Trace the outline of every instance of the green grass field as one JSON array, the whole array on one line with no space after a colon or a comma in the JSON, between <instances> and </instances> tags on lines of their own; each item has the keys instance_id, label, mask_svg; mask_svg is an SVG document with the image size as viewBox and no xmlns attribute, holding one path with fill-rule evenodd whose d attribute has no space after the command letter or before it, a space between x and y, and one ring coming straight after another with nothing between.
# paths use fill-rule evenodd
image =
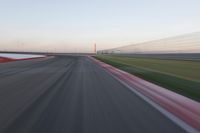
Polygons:
<instances>
[{"instance_id":1,"label":"green grass field","mask_svg":"<svg viewBox=\"0 0 200 133\"><path fill-rule=\"evenodd\" d=\"M151 82L164 87L168 89L188 97L198 101L200 101L200 62L194 61L172 60L153 59L149 58L138 58L130 57L110 56L106 56L100 55L102 56L96 56L94 57L104 62L135 75L144 79Z\"/></svg>"}]
</instances>

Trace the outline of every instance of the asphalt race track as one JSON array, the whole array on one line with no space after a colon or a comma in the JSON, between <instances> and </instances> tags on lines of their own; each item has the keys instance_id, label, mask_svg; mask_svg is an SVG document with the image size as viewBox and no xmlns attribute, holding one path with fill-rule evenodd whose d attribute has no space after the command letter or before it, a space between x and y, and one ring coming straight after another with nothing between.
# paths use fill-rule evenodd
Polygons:
<instances>
[{"instance_id":1,"label":"asphalt race track","mask_svg":"<svg viewBox=\"0 0 200 133\"><path fill-rule=\"evenodd\" d=\"M163 115L111 76L100 67L92 62L92 60L85 56L57 56L54 58L43 60L39 59L6 63L0 64L0 133L135 133L162 133L181 133L185 131Z\"/></svg>"}]
</instances>

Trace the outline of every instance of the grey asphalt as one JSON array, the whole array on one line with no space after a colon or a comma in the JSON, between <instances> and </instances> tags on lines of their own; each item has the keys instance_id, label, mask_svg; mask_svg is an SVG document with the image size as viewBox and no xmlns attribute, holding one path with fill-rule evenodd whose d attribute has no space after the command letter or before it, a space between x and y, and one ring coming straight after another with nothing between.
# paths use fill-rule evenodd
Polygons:
<instances>
[{"instance_id":1,"label":"grey asphalt","mask_svg":"<svg viewBox=\"0 0 200 133\"><path fill-rule=\"evenodd\" d=\"M56 56L55 58L44 60L39 59L35 60L22 61L0 64L0 133L144 133L181 133L185 131L163 115L111 76L100 67L92 62L89 58L82 56Z\"/></svg>"}]
</instances>

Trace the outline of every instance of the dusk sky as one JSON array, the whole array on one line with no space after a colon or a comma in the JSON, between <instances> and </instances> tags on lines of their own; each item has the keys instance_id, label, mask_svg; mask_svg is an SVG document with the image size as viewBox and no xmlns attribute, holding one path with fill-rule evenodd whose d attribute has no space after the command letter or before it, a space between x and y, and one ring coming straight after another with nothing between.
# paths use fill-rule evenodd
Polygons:
<instances>
[{"instance_id":1,"label":"dusk sky","mask_svg":"<svg viewBox=\"0 0 200 133\"><path fill-rule=\"evenodd\" d=\"M200 31L200 0L0 0L0 45L1 50L9 50L40 51L74 52L92 52L94 43L96 43L99 50L132 44L151 40Z\"/></svg>"}]
</instances>

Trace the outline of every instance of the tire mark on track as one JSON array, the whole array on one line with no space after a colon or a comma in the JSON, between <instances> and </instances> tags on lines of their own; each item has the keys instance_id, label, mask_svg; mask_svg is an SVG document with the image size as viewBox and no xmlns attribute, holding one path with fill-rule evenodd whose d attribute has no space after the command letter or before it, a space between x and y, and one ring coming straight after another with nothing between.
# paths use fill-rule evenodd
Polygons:
<instances>
[{"instance_id":1,"label":"tire mark on track","mask_svg":"<svg viewBox=\"0 0 200 133\"><path fill-rule=\"evenodd\" d=\"M9 70L5 72L1 73L0 74L1 77L5 77L10 76L24 72L31 70L36 67L41 67L48 64L48 65L51 64L58 62L57 60L52 60L48 62L37 62L36 64L32 64L27 66L21 70L15 71L17 70Z\"/></svg>"},{"instance_id":2,"label":"tire mark on track","mask_svg":"<svg viewBox=\"0 0 200 133\"><path fill-rule=\"evenodd\" d=\"M43 62L39 61L40 62L35 62L32 64L28 64L30 65L19 67L23 69L16 71L16 67L15 70L11 69L13 70L8 70L0 73L1 75L5 74L5 75L10 73L10 74L14 73L13 74L25 71L27 71L35 67L39 67L47 64L48 63L52 63L56 61L54 60L49 61L51 60L49 60L47 61L44 62L43 60Z\"/></svg>"},{"instance_id":3,"label":"tire mark on track","mask_svg":"<svg viewBox=\"0 0 200 133\"><path fill-rule=\"evenodd\" d=\"M30 99L30 101L26 103L30 103L23 106L25 107L22 107L22 111L21 109L18 113L15 113L18 115L13 116L11 120L10 119L8 123L7 121L5 125L0 128L0 132L5 133L9 133L19 131L19 133L20 133L19 128L24 129L24 127L23 127L26 123L25 119L32 115L34 111L38 105L43 103L45 106L41 106L44 108L49 105L49 100L50 102L52 98L56 96L56 94L59 90L59 88L63 88L60 86L62 86L66 83L65 82L71 74L73 69L73 67L72 67L74 63L69 63L69 64L70 65L66 66L66 72L61 75L60 76L57 80L55 80L53 84L49 87L45 89L36 97L33 98L35 99ZM32 122L36 122L37 120L36 121L32 121ZM43 110L42 108L41 112ZM46 101L46 104L44 104L45 103Z\"/></svg>"}]
</instances>

